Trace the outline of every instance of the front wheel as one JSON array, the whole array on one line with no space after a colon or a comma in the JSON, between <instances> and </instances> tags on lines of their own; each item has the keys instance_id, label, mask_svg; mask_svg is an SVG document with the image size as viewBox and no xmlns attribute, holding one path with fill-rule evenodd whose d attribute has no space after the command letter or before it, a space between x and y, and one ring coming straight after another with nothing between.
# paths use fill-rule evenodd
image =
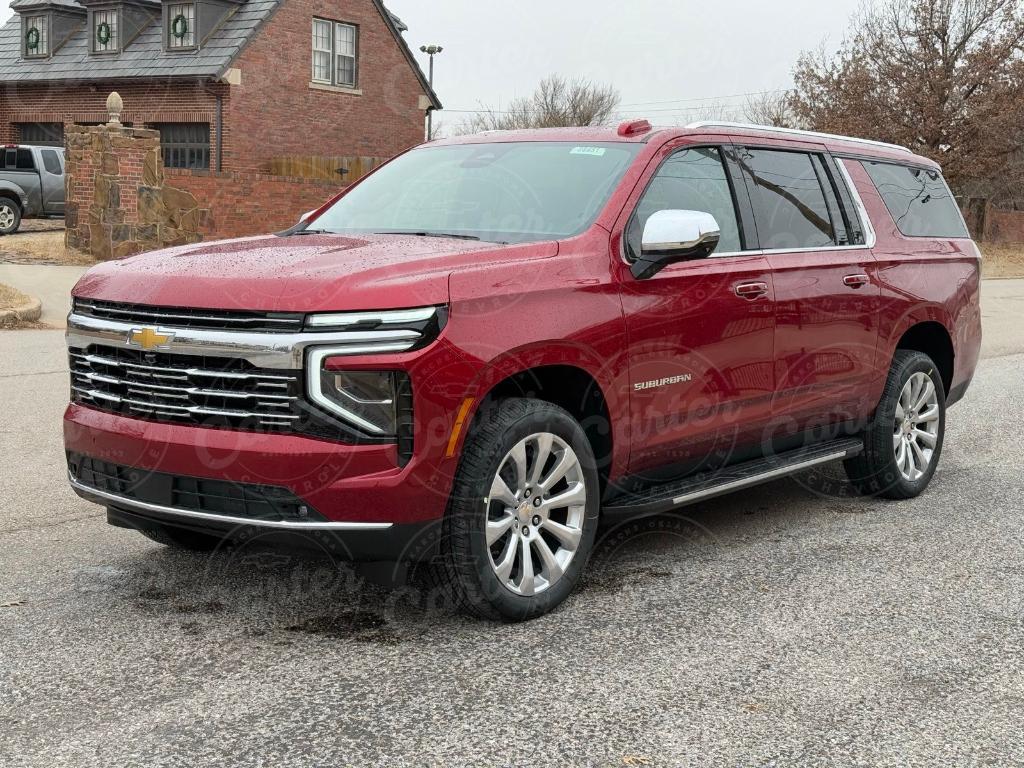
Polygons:
<instances>
[{"instance_id":1,"label":"front wheel","mask_svg":"<svg viewBox=\"0 0 1024 768\"><path fill-rule=\"evenodd\" d=\"M0 198L0 235L6 235L15 233L19 228L21 221L21 209L15 202L8 198Z\"/></svg>"},{"instance_id":2,"label":"front wheel","mask_svg":"<svg viewBox=\"0 0 1024 768\"><path fill-rule=\"evenodd\" d=\"M544 614L560 604L574 589L593 547L599 514L599 480L592 449L582 428L566 410L547 402L516 398L486 406L466 441L444 524L442 575L459 604L471 613L490 619L526 620Z\"/></svg>"},{"instance_id":3,"label":"front wheel","mask_svg":"<svg viewBox=\"0 0 1024 768\"><path fill-rule=\"evenodd\" d=\"M871 423L863 434L865 449L861 454L845 462L846 472L852 484L862 493L896 499L914 498L926 488L935 472L942 450L945 422L945 395L943 383L934 362L924 353L908 350L897 350L888 376L880 403Z\"/></svg>"}]
</instances>

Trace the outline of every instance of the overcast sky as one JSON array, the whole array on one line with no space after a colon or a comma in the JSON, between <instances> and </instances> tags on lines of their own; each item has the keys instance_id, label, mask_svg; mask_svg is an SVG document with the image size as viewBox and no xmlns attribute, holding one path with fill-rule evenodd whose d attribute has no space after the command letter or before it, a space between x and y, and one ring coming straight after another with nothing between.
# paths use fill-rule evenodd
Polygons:
<instances>
[{"instance_id":1,"label":"overcast sky","mask_svg":"<svg viewBox=\"0 0 1024 768\"><path fill-rule=\"evenodd\" d=\"M621 93L623 114L648 117L657 124L687 122L711 104L745 105L748 93L790 87L792 67L798 54L827 40L832 48L841 42L848 18L862 0L782 0L768 3L763 0L719 0L712 2L657 0L519 0L513 3L490 0L386 0L386 4L411 27L405 37L415 51L424 43L438 43L446 48L436 61L435 87L448 110L440 121L455 126L465 115L454 110L476 110L481 103L495 108L518 95L529 94L540 79L555 72L615 85ZM0 20L10 16L8 0L0 0Z\"/></svg>"}]
</instances>

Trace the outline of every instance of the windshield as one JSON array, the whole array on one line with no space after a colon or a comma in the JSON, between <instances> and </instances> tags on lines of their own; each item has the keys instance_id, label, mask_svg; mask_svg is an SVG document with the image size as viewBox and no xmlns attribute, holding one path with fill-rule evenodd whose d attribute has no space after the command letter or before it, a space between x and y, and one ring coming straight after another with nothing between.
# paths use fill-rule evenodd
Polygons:
<instances>
[{"instance_id":1,"label":"windshield","mask_svg":"<svg viewBox=\"0 0 1024 768\"><path fill-rule=\"evenodd\" d=\"M309 225L309 229L340 233L391 233L463 237L505 243L561 239L581 233L591 225L642 145L630 143L515 142L426 147L408 152L366 178Z\"/></svg>"}]
</instances>

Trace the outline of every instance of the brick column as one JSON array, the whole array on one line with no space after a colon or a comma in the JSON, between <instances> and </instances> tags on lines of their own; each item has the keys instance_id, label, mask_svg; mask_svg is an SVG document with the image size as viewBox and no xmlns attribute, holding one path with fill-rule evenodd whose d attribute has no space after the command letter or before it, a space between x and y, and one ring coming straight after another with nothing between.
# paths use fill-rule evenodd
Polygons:
<instances>
[{"instance_id":1,"label":"brick column","mask_svg":"<svg viewBox=\"0 0 1024 768\"><path fill-rule=\"evenodd\" d=\"M158 131L109 125L92 127L68 126L66 132L66 244L101 259L114 259L169 245L199 241L198 222L201 217L195 197L165 185Z\"/></svg>"}]
</instances>

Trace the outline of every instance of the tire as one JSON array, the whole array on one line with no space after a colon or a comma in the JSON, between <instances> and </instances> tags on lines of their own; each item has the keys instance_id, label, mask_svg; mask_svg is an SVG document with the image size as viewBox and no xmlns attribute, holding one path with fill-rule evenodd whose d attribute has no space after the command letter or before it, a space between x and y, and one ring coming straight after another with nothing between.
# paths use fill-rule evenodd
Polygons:
<instances>
[{"instance_id":1,"label":"tire","mask_svg":"<svg viewBox=\"0 0 1024 768\"><path fill-rule=\"evenodd\" d=\"M9 198L4 197L0 197L0 235L14 234L19 229L22 215L20 206L14 201Z\"/></svg>"},{"instance_id":2,"label":"tire","mask_svg":"<svg viewBox=\"0 0 1024 768\"><path fill-rule=\"evenodd\" d=\"M221 537L213 536L182 528L161 525L155 523L149 526L136 529L151 540L174 549L198 552L212 552L225 542Z\"/></svg>"},{"instance_id":3,"label":"tire","mask_svg":"<svg viewBox=\"0 0 1024 768\"><path fill-rule=\"evenodd\" d=\"M940 457L943 443L946 415L944 386L935 364L925 353L908 350L897 350L886 381L882 397L872 421L862 435L865 447L862 453L844 462L847 475L854 487L863 494L894 499L907 499L915 497L925 490L935 473ZM925 407L906 409L907 402L914 407L926 402ZM918 403L909 402L916 392Z\"/></svg>"},{"instance_id":4,"label":"tire","mask_svg":"<svg viewBox=\"0 0 1024 768\"><path fill-rule=\"evenodd\" d=\"M600 508L600 485L592 449L580 424L563 408L543 401L513 398L484 406L466 440L443 525L440 567L434 570L457 605L470 614L492 620L524 621L547 613L564 601L576 586L594 544ZM582 503L559 507L560 498ZM564 466L571 464L571 468L556 478ZM522 456L524 473L515 458ZM499 480L505 483L505 490L497 490ZM518 483L518 475L525 474L525 482ZM487 535L497 536L488 546ZM525 553L529 553L529 565L525 565Z\"/></svg>"}]
</instances>

